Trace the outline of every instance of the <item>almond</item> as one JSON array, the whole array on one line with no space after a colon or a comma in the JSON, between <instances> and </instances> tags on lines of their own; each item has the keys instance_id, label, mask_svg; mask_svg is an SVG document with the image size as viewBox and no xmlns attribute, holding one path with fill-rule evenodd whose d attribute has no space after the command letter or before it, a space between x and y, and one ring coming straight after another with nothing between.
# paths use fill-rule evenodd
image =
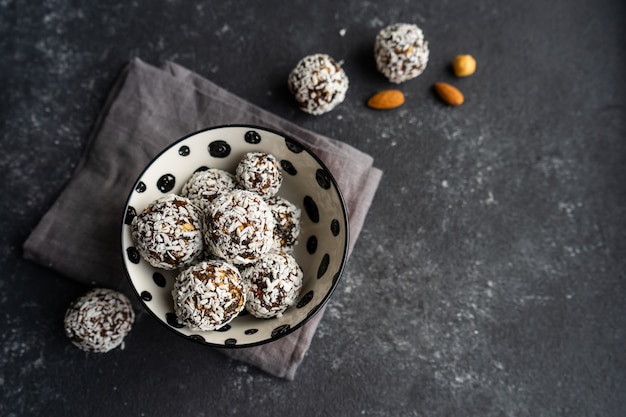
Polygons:
<instances>
[{"instance_id":1,"label":"almond","mask_svg":"<svg viewBox=\"0 0 626 417\"><path fill-rule=\"evenodd\" d=\"M437 82L434 86L437 93L442 100L446 103L452 106L458 106L464 103L464 97L462 92L455 87L447 83L441 82Z\"/></svg>"},{"instance_id":2,"label":"almond","mask_svg":"<svg viewBox=\"0 0 626 417\"><path fill-rule=\"evenodd\" d=\"M384 90L377 93L370 97L367 103L368 106L374 109L381 110L387 110L396 108L404 104L405 100L404 94L400 90L394 89L390 89L388 90Z\"/></svg>"}]
</instances>

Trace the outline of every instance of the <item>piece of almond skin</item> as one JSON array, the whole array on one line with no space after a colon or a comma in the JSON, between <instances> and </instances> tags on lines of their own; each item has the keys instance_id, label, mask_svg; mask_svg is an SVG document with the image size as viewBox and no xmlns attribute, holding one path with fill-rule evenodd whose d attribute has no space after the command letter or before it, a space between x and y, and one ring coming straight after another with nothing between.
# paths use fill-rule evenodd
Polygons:
<instances>
[{"instance_id":1,"label":"piece of almond skin","mask_svg":"<svg viewBox=\"0 0 626 417\"><path fill-rule=\"evenodd\" d=\"M464 103L464 96L462 92L455 87L447 83L441 82L437 82L434 86L437 93L442 100L446 103L452 106L458 106Z\"/></svg>"},{"instance_id":2,"label":"piece of almond skin","mask_svg":"<svg viewBox=\"0 0 626 417\"><path fill-rule=\"evenodd\" d=\"M371 108L379 110L388 110L393 109L399 107L404 104L405 100L404 94L400 90L394 89L390 89L388 90L384 90L377 93L370 97L367 103L367 105Z\"/></svg>"}]
</instances>

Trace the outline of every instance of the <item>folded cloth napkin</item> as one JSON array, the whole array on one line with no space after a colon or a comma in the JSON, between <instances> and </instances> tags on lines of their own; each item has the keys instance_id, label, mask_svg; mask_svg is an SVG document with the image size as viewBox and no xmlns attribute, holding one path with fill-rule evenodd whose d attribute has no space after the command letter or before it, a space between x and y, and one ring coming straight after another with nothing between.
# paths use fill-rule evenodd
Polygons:
<instances>
[{"instance_id":1,"label":"folded cloth napkin","mask_svg":"<svg viewBox=\"0 0 626 417\"><path fill-rule=\"evenodd\" d=\"M370 156L344 143L305 130L238 97L194 73L172 62L167 62L162 69L151 66L135 58L125 68L113 88L97 121L76 171L58 198L24 243L24 257L90 286L101 286L128 291L119 243L121 222L126 198L140 172L162 149L183 136L206 127L230 124L252 124L272 128L300 140L311 148L325 163L336 178L347 204L350 229L350 251L359 234L382 174L373 164ZM225 354L258 367L271 374L292 380L309 346L322 315L321 311L305 325L293 333L278 340L258 347L238 349L219 349Z\"/></svg>"}]
</instances>

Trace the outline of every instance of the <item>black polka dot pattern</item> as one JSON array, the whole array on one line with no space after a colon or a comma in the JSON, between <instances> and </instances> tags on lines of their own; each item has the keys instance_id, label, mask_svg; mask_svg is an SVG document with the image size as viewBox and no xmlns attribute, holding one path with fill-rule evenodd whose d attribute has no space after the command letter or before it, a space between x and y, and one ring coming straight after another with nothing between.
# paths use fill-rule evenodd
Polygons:
<instances>
[{"instance_id":1,"label":"black polka dot pattern","mask_svg":"<svg viewBox=\"0 0 626 417\"><path fill-rule=\"evenodd\" d=\"M248 329L244 332L246 335L250 335L254 334L258 332L258 329L254 328L250 329Z\"/></svg>"},{"instance_id":2,"label":"black polka dot pattern","mask_svg":"<svg viewBox=\"0 0 626 417\"><path fill-rule=\"evenodd\" d=\"M335 237L339 235L340 231L340 224L338 220L337 219L333 219L331 222L331 226L330 228L331 232Z\"/></svg>"},{"instance_id":3,"label":"black polka dot pattern","mask_svg":"<svg viewBox=\"0 0 626 417\"><path fill-rule=\"evenodd\" d=\"M316 180L319 186L324 189L330 189L331 185L331 180L329 174L325 170L321 169L317 169L316 174Z\"/></svg>"},{"instance_id":4,"label":"black polka dot pattern","mask_svg":"<svg viewBox=\"0 0 626 417\"><path fill-rule=\"evenodd\" d=\"M174 187L176 182L175 177L171 174L166 174L161 176L157 182L157 188L163 193L169 193Z\"/></svg>"},{"instance_id":5,"label":"black polka dot pattern","mask_svg":"<svg viewBox=\"0 0 626 417\"><path fill-rule=\"evenodd\" d=\"M302 146L298 143L289 138L285 138L285 142L286 146L291 152L296 153L301 153L303 150Z\"/></svg>"},{"instance_id":6,"label":"black polka dot pattern","mask_svg":"<svg viewBox=\"0 0 626 417\"><path fill-rule=\"evenodd\" d=\"M317 249L318 243L317 239L315 235L311 235L307 240L306 247L307 251L310 255L315 253Z\"/></svg>"},{"instance_id":7,"label":"black polka dot pattern","mask_svg":"<svg viewBox=\"0 0 626 417\"><path fill-rule=\"evenodd\" d=\"M206 340L200 335L199 335L193 334L195 335L190 335L188 336L190 340L197 342L204 343L206 343Z\"/></svg>"},{"instance_id":8,"label":"black polka dot pattern","mask_svg":"<svg viewBox=\"0 0 626 417\"><path fill-rule=\"evenodd\" d=\"M215 331L220 332L227 332L232 327L228 324L227 324L223 326L215 330Z\"/></svg>"},{"instance_id":9,"label":"black polka dot pattern","mask_svg":"<svg viewBox=\"0 0 626 417\"><path fill-rule=\"evenodd\" d=\"M218 141L211 142L208 147L209 153L212 156L216 158L226 158L230 154L231 150L230 145L226 142L222 140L216 140Z\"/></svg>"},{"instance_id":10,"label":"black polka dot pattern","mask_svg":"<svg viewBox=\"0 0 626 417\"><path fill-rule=\"evenodd\" d=\"M166 321L171 327L178 328L183 328L184 326L183 324L179 323L176 314L172 312L166 314Z\"/></svg>"},{"instance_id":11,"label":"black polka dot pattern","mask_svg":"<svg viewBox=\"0 0 626 417\"><path fill-rule=\"evenodd\" d=\"M139 181L136 186L135 188L136 192L141 193L145 192L147 188L144 182L140 181Z\"/></svg>"},{"instance_id":12,"label":"black polka dot pattern","mask_svg":"<svg viewBox=\"0 0 626 417\"><path fill-rule=\"evenodd\" d=\"M194 173L201 172L205 171L209 169L207 166L202 166L198 168L194 171Z\"/></svg>"},{"instance_id":13,"label":"black polka dot pattern","mask_svg":"<svg viewBox=\"0 0 626 417\"><path fill-rule=\"evenodd\" d=\"M140 296L141 296L142 300L147 301L151 301L152 299L152 295L151 293L147 291L143 291Z\"/></svg>"},{"instance_id":14,"label":"black polka dot pattern","mask_svg":"<svg viewBox=\"0 0 626 417\"><path fill-rule=\"evenodd\" d=\"M296 169L290 161L286 160L282 160L281 159L280 164L283 170L288 174L292 176L293 176L297 175L297 171Z\"/></svg>"},{"instance_id":15,"label":"black polka dot pattern","mask_svg":"<svg viewBox=\"0 0 626 417\"><path fill-rule=\"evenodd\" d=\"M314 291L312 290L310 290L299 300L296 306L297 309L301 308L305 306L312 300L314 295Z\"/></svg>"},{"instance_id":16,"label":"black polka dot pattern","mask_svg":"<svg viewBox=\"0 0 626 417\"><path fill-rule=\"evenodd\" d=\"M283 335L287 333L290 328L290 325L288 324L284 324L274 329L271 334L272 339L274 339Z\"/></svg>"},{"instance_id":17,"label":"black polka dot pattern","mask_svg":"<svg viewBox=\"0 0 626 417\"><path fill-rule=\"evenodd\" d=\"M160 287L163 288L166 286L166 280L164 276L159 272L154 272L152 277L155 284Z\"/></svg>"},{"instance_id":18,"label":"black polka dot pattern","mask_svg":"<svg viewBox=\"0 0 626 417\"><path fill-rule=\"evenodd\" d=\"M227 346L233 346L237 344L237 340L233 338L228 338L230 339L226 339L224 343Z\"/></svg>"},{"instance_id":19,"label":"black polka dot pattern","mask_svg":"<svg viewBox=\"0 0 626 417\"><path fill-rule=\"evenodd\" d=\"M328 268L330 262L330 258L329 254L325 254L322 259L318 268L317 277L319 280L325 274Z\"/></svg>"},{"instance_id":20,"label":"black polka dot pattern","mask_svg":"<svg viewBox=\"0 0 626 417\"><path fill-rule=\"evenodd\" d=\"M318 223L320 219L319 215L319 211L317 205L311 196L306 196L303 201L303 204L306 212L311 221L315 223Z\"/></svg>"},{"instance_id":21,"label":"black polka dot pattern","mask_svg":"<svg viewBox=\"0 0 626 417\"><path fill-rule=\"evenodd\" d=\"M133 218L136 217L136 211L132 206L128 206L126 212L124 220L124 224L129 225L131 225Z\"/></svg>"},{"instance_id":22,"label":"black polka dot pattern","mask_svg":"<svg viewBox=\"0 0 626 417\"><path fill-rule=\"evenodd\" d=\"M261 142L261 137L259 133L255 131L249 131L245 134L244 138L247 143L253 144L257 144Z\"/></svg>"},{"instance_id":23,"label":"black polka dot pattern","mask_svg":"<svg viewBox=\"0 0 626 417\"><path fill-rule=\"evenodd\" d=\"M138 251L135 247L128 247L126 250L127 256L130 262L134 264L138 264L140 261L140 255Z\"/></svg>"},{"instance_id":24,"label":"black polka dot pattern","mask_svg":"<svg viewBox=\"0 0 626 417\"><path fill-rule=\"evenodd\" d=\"M180 147L178 151L179 155L184 156L188 156L190 153L190 149L188 146L184 145Z\"/></svg>"}]
</instances>

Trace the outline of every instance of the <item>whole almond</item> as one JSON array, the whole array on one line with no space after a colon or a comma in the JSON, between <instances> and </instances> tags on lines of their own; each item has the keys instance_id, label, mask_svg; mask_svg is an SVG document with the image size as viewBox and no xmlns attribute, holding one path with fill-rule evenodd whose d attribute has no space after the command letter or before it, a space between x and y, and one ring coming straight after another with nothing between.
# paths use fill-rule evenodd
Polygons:
<instances>
[{"instance_id":1,"label":"whole almond","mask_svg":"<svg viewBox=\"0 0 626 417\"><path fill-rule=\"evenodd\" d=\"M455 87L447 83L441 82L437 82L434 86L437 93L442 100L446 103L452 106L458 106L464 103L464 97L461 91Z\"/></svg>"},{"instance_id":2,"label":"whole almond","mask_svg":"<svg viewBox=\"0 0 626 417\"><path fill-rule=\"evenodd\" d=\"M370 97L367 103L368 106L374 109L381 110L387 110L396 108L404 104L405 100L404 94L400 90L394 89L390 89L388 90L384 90L377 93Z\"/></svg>"}]
</instances>

